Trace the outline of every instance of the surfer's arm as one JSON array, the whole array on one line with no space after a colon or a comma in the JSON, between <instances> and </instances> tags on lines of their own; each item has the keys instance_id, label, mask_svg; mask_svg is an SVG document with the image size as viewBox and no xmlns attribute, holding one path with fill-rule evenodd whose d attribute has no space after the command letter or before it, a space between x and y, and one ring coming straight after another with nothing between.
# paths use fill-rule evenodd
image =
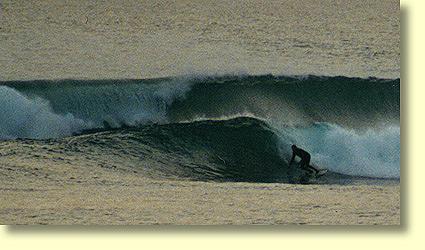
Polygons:
<instances>
[{"instance_id":1,"label":"surfer's arm","mask_svg":"<svg viewBox=\"0 0 425 250\"><path fill-rule=\"evenodd\" d=\"M293 151L292 157L289 163L289 165L291 165L295 158L295 154Z\"/></svg>"}]
</instances>

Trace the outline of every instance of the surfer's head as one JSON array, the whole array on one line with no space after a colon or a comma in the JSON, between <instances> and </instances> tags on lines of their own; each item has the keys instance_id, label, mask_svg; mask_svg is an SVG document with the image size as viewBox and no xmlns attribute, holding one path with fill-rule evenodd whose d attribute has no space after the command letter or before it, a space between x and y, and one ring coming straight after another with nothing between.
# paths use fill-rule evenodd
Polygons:
<instances>
[{"instance_id":1,"label":"surfer's head","mask_svg":"<svg viewBox=\"0 0 425 250\"><path fill-rule=\"evenodd\" d=\"M295 145L293 145L291 146L292 150L296 149L298 147Z\"/></svg>"}]
</instances>

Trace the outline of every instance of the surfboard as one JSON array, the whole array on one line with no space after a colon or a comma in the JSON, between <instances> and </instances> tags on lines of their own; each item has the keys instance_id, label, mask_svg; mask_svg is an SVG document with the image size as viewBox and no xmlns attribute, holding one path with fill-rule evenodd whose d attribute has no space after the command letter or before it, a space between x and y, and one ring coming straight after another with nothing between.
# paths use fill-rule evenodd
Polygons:
<instances>
[{"instance_id":1,"label":"surfboard","mask_svg":"<svg viewBox=\"0 0 425 250\"><path fill-rule=\"evenodd\" d=\"M322 176L328 172L328 170L324 168L321 168L316 165L311 164L310 166L318 171L315 174L316 177L318 177Z\"/></svg>"},{"instance_id":2,"label":"surfboard","mask_svg":"<svg viewBox=\"0 0 425 250\"><path fill-rule=\"evenodd\" d=\"M328 169L323 168L319 167L318 166L314 164L309 164L310 168L302 168L309 176L315 178L320 177L324 175L328 172Z\"/></svg>"},{"instance_id":3,"label":"surfboard","mask_svg":"<svg viewBox=\"0 0 425 250\"><path fill-rule=\"evenodd\" d=\"M318 171L315 175L317 176L315 177L319 177L322 176L328 172L328 170L326 169L322 169L318 170Z\"/></svg>"}]
</instances>

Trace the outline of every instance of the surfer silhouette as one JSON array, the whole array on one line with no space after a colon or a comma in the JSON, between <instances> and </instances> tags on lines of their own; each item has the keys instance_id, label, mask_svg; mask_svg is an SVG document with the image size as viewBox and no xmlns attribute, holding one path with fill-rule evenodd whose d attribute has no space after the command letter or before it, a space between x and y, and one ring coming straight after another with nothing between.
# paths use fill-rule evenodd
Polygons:
<instances>
[{"instance_id":1,"label":"surfer silhouette","mask_svg":"<svg viewBox=\"0 0 425 250\"><path fill-rule=\"evenodd\" d=\"M306 151L302 149L297 147L296 145L293 145L291 146L292 150L292 157L289 163L290 166L295 159L296 155L297 156L301 158L301 160L299 163L300 167L305 169L314 171L317 174L319 171L315 168L311 166L310 165L311 155Z\"/></svg>"}]
</instances>

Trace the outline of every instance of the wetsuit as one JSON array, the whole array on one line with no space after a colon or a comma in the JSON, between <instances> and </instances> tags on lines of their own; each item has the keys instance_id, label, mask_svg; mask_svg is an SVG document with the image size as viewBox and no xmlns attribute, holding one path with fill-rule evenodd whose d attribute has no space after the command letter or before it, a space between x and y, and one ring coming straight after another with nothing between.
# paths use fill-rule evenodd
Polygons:
<instances>
[{"instance_id":1,"label":"wetsuit","mask_svg":"<svg viewBox=\"0 0 425 250\"><path fill-rule=\"evenodd\" d=\"M311 156L309 153L304 150L293 145L292 148L293 153L289 164L291 165L295 158L295 156L297 156L301 158L301 160L299 163L300 167L312 170L317 173L318 171L314 168L310 166L310 162Z\"/></svg>"}]
</instances>

